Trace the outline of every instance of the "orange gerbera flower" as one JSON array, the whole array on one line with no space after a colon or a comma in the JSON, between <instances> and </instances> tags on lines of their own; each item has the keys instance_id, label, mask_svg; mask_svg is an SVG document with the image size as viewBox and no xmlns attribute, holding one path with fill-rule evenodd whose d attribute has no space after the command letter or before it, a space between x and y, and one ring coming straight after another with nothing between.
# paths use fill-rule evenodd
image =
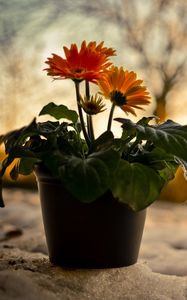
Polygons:
<instances>
[{"instance_id":1,"label":"orange gerbera flower","mask_svg":"<svg viewBox=\"0 0 187 300\"><path fill-rule=\"evenodd\" d=\"M97 45L95 41L90 42L87 46L85 41L83 41L79 52L76 44L71 44L70 49L63 47L66 59L54 54L52 58L48 58L46 62L50 67L45 69L48 73L48 75L52 76L56 79L64 79L69 78L75 81L80 81L85 80L96 83L97 80L100 79L103 73L111 64L108 60L109 56L115 55L115 49L103 47L103 42Z\"/></svg>"},{"instance_id":2,"label":"orange gerbera flower","mask_svg":"<svg viewBox=\"0 0 187 300\"><path fill-rule=\"evenodd\" d=\"M127 113L131 113L136 116L134 108L141 109L141 105L146 105L150 103L150 97L146 87L141 85L143 81L141 80L136 80L137 76L135 72L126 70L125 71L122 67L120 68L113 66L105 73L105 76L100 80L98 82L101 92L105 97L110 99L114 104L121 107L121 109Z\"/></svg>"}]
</instances>

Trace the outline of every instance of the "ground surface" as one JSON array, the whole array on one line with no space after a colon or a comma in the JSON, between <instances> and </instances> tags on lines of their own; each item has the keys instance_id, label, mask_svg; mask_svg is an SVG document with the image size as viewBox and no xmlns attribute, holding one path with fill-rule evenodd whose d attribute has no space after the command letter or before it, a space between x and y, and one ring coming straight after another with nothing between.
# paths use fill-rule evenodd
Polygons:
<instances>
[{"instance_id":1,"label":"ground surface","mask_svg":"<svg viewBox=\"0 0 187 300\"><path fill-rule=\"evenodd\" d=\"M4 196L6 200L6 207L0 210L0 300L32 300L36 299L57 300L80 300L88 299L99 300L103 299L110 300L126 300L130 299L137 300L151 299L170 300L168 299L180 300L187 299L187 205L158 202L153 205L148 209L144 233L138 263L133 266L126 268L103 270L73 270L65 269L51 265L48 260L47 252L38 195L37 193L25 192L18 190L6 190Z\"/></svg>"}]
</instances>

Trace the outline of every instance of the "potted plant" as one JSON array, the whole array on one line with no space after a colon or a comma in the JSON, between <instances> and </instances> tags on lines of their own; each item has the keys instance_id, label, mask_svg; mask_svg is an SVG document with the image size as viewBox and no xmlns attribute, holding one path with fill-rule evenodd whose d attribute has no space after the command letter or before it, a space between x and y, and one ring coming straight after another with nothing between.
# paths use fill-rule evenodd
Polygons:
<instances>
[{"instance_id":1,"label":"potted plant","mask_svg":"<svg viewBox=\"0 0 187 300\"><path fill-rule=\"evenodd\" d=\"M43 107L39 115L49 115L56 119L43 122L33 120L29 125L0 136L0 142L5 144L6 158L2 161L1 170L1 178L9 165L13 166L9 175L16 180L19 174L28 175L34 170L37 179L40 195L44 224L50 259L53 263L69 267L95 268L126 266L137 262L147 207L157 199L162 189L169 180L173 179L178 166L182 165L186 171L187 151L187 128L168 119L165 123L154 125L154 117L144 117L135 123L128 118L114 118L114 111L120 108L128 115L136 115L136 109L141 109L150 102L150 96L147 89L137 77L136 73L113 65L109 59L116 53L112 48L105 47L103 43L91 42L87 44L84 40L79 51L76 44L72 44L69 49L64 47L65 58L61 57L55 54L46 61L48 66L45 70L47 74L55 79L71 79L75 87L77 112L68 108L62 104L58 106L52 102ZM105 110L105 98L111 104L106 129L96 139L93 124L93 115L101 113ZM119 122L120 137L115 137L112 131L112 121ZM97 86L98 92L94 96L90 92L90 84ZM5 206L1 195L0 205ZM85 89L85 95L80 91L80 87Z\"/></svg>"}]
</instances>

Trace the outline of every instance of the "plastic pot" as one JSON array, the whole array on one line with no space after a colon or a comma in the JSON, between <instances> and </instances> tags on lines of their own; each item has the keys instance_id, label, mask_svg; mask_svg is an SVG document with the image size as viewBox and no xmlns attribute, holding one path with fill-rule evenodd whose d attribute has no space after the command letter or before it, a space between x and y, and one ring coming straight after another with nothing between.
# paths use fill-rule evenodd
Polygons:
<instances>
[{"instance_id":1,"label":"plastic pot","mask_svg":"<svg viewBox=\"0 0 187 300\"><path fill-rule=\"evenodd\" d=\"M125 205L116 200L109 191L95 201L88 204L82 203L70 194L63 186L61 182L55 179L41 167L37 166L34 171L37 179L40 196L43 220L50 260L54 264L66 267L81 268L110 268L128 266L137 262L142 236L146 214L146 210L135 212L130 209Z\"/></svg>"}]
</instances>

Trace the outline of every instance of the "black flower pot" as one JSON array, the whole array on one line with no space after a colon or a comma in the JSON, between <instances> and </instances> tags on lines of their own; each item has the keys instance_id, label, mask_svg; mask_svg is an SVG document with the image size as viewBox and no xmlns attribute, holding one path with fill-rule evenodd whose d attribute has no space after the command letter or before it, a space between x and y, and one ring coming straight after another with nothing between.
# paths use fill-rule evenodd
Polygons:
<instances>
[{"instance_id":1,"label":"black flower pot","mask_svg":"<svg viewBox=\"0 0 187 300\"><path fill-rule=\"evenodd\" d=\"M124 205L115 200L110 192L105 193L102 197L89 204L82 203L76 199L63 187L61 183L56 180L42 169L41 167L37 166L35 172L37 178L40 195L43 219L50 260L52 263L66 267L83 268L110 268L128 266L137 262L142 236L146 214L146 209L139 212L134 212Z\"/></svg>"}]
</instances>

